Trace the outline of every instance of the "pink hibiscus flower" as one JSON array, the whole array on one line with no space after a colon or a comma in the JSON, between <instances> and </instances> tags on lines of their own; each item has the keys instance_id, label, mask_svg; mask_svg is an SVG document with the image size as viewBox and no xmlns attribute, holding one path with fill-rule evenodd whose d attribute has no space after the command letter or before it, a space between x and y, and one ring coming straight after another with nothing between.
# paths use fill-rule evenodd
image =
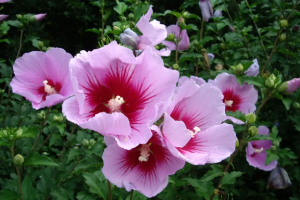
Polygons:
<instances>
[{"instance_id":1,"label":"pink hibiscus flower","mask_svg":"<svg viewBox=\"0 0 300 200\"><path fill-rule=\"evenodd\" d=\"M256 77L258 75L259 71L259 66L258 61L259 60L255 59L254 58L253 63L245 72L245 75L248 76L254 76Z\"/></svg>"},{"instance_id":2,"label":"pink hibiscus flower","mask_svg":"<svg viewBox=\"0 0 300 200\"><path fill-rule=\"evenodd\" d=\"M0 22L6 19L9 15L4 15L0 14Z\"/></svg>"},{"instance_id":3,"label":"pink hibiscus flower","mask_svg":"<svg viewBox=\"0 0 300 200\"><path fill-rule=\"evenodd\" d=\"M277 161L275 160L270 163L271 164L265 165L266 158L267 156L266 149L270 149L270 148L272 145L272 141L270 140L256 140L258 141L254 141L248 142L248 148L247 146L246 151L247 153L246 158L249 164L254 167L267 171L269 171L273 169L277 166ZM269 135L269 129L265 126L260 126L258 127L259 135Z\"/></svg>"},{"instance_id":4,"label":"pink hibiscus flower","mask_svg":"<svg viewBox=\"0 0 300 200\"><path fill-rule=\"evenodd\" d=\"M102 171L107 179L118 187L125 187L127 191L136 190L140 192L149 198L154 196L161 192L168 184L168 176L175 173L178 170L184 167L185 162L182 160L173 156L166 147L162 145L161 137L157 133L153 132L153 135L146 144L142 144L130 150L126 150L120 147L115 143L108 145L103 154L103 161L104 165Z\"/></svg>"},{"instance_id":5,"label":"pink hibiscus flower","mask_svg":"<svg viewBox=\"0 0 300 200\"><path fill-rule=\"evenodd\" d=\"M69 75L69 61L71 60L72 56L64 50L60 48L52 48L46 52L41 52L35 51L25 54L21 57L17 59L13 67L14 72L15 76L10 84L13 92L23 96L28 100L32 102L33 108L38 109L45 107L49 107L57 104L62 102L69 97L74 94L71 83Z\"/></svg>"},{"instance_id":6,"label":"pink hibiscus flower","mask_svg":"<svg viewBox=\"0 0 300 200\"><path fill-rule=\"evenodd\" d=\"M288 87L286 91L288 93L293 93L297 91L300 86L300 78L295 78L287 82L288 83Z\"/></svg>"},{"instance_id":7,"label":"pink hibiscus flower","mask_svg":"<svg viewBox=\"0 0 300 200\"><path fill-rule=\"evenodd\" d=\"M225 106L222 101L223 97L222 93L215 87L210 84L206 83L200 86L193 80L188 80L179 88L178 93L174 95L173 99L167 111L164 115L164 119L162 131L167 146L172 153L174 155L194 165L202 165L208 163L216 163L230 156L235 149L236 135L233 129L233 126L228 124L221 124L225 117Z\"/></svg>"},{"instance_id":8,"label":"pink hibiscus flower","mask_svg":"<svg viewBox=\"0 0 300 200\"><path fill-rule=\"evenodd\" d=\"M220 89L224 96L223 101L225 103L226 107L226 111L231 111L236 112L234 111L238 110L246 114L251 113L253 113L256 109L256 108L255 104L258 98L258 93L254 87L252 86L254 85L243 84L242 86L237 82L237 78L233 75L231 75L226 73L222 73L217 76L214 80L209 80L209 84L210 83L219 89ZM243 124L243 122L239 120L229 116L227 116L226 119L229 119L235 123L239 124Z\"/></svg>"},{"instance_id":9,"label":"pink hibiscus flower","mask_svg":"<svg viewBox=\"0 0 300 200\"><path fill-rule=\"evenodd\" d=\"M146 48L144 52L139 57L135 57L130 49L120 46L114 41L108 45L90 52L82 52L70 61L71 80L75 91L75 96L64 102L63 107L63 112L67 119L77 124L83 128L87 128L93 130L106 136L113 136L121 147L126 149L130 149L147 142L151 138L152 134L149 128L158 117L159 109L169 99L173 92L179 75L177 71L165 68L161 57L152 53L150 48Z\"/></svg>"},{"instance_id":10,"label":"pink hibiscus flower","mask_svg":"<svg viewBox=\"0 0 300 200\"><path fill-rule=\"evenodd\" d=\"M175 39L178 40L179 40L178 46L178 50L181 51L183 51L189 48L190 44L189 38L186 30L182 30L180 33L180 27L177 25L172 25L167 27L167 34L171 34L171 33L175 35ZM172 50L176 50L176 46L174 42L166 41L161 42L166 46L167 46L168 49Z\"/></svg>"},{"instance_id":11,"label":"pink hibiscus flower","mask_svg":"<svg viewBox=\"0 0 300 200\"><path fill-rule=\"evenodd\" d=\"M40 20L44 19L47 14L45 13L43 13L41 14L34 15L35 19L36 17L36 21L40 21Z\"/></svg>"}]
</instances>

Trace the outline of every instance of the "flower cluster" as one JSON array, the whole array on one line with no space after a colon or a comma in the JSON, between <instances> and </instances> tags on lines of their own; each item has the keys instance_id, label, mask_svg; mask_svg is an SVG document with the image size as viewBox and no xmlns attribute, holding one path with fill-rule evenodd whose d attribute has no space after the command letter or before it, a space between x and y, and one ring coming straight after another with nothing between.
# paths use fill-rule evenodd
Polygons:
<instances>
[{"instance_id":1,"label":"flower cluster","mask_svg":"<svg viewBox=\"0 0 300 200\"><path fill-rule=\"evenodd\" d=\"M52 106L62 102L62 111L68 120L85 129L89 129L103 135L107 147L103 154L104 165L102 170L107 179L118 187L124 187L129 191L133 189L138 191L149 197L155 196L168 185L168 176L183 168L186 162L196 165L203 165L209 163L217 163L227 158L235 151L236 135L232 125L223 122L228 119L237 124L244 123L239 120L226 115L226 111L240 111L246 114L255 112L258 95L253 85L244 84L240 85L235 76L225 73L220 74L213 80L206 81L197 77L179 77L178 71L166 68L161 56L171 50L183 51L189 47L189 39L186 31L176 25L172 25L167 28L156 20L150 21L152 13L152 6L136 25L143 35L139 36L128 28L120 35L120 39L123 44L133 47L133 50L120 45L115 41L101 48L88 52L82 51L74 57L59 48L52 48L46 52L33 52L24 54L21 58L17 59L13 67L15 76L10 84L14 92L21 95L31 102L35 109ZM276 167L275 161L266 167L261 161L266 157L265 149L270 148L269 142L262 141L249 143L247 150L247 159L250 165L267 170ZM165 40L169 33L175 34L177 44ZM161 43L165 44L169 50L157 51L154 46ZM257 75L256 60L253 67L249 70L249 76ZM265 129L261 126L260 133L265 134ZM135 50L142 50L138 55Z\"/></svg>"}]
</instances>

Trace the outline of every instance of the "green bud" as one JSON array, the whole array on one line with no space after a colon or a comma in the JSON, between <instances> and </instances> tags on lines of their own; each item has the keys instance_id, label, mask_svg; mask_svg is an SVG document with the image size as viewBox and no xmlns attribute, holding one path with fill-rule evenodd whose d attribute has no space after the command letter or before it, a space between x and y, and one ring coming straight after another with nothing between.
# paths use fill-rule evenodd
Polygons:
<instances>
[{"instance_id":1,"label":"green bud","mask_svg":"<svg viewBox=\"0 0 300 200\"><path fill-rule=\"evenodd\" d=\"M188 11L184 11L186 12L183 12L182 17L185 18L189 17L190 13Z\"/></svg>"},{"instance_id":2,"label":"green bud","mask_svg":"<svg viewBox=\"0 0 300 200\"><path fill-rule=\"evenodd\" d=\"M42 111L37 114L37 118L40 119L40 120L45 118L46 116L46 115L45 111Z\"/></svg>"},{"instance_id":3,"label":"green bud","mask_svg":"<svg viewBox=\"0 0 300 200\"><path fill-rule=\"evenodd\" d=\"M193 46L197 47L199 44L200 43L196 40L193 40L192 43Z\"/></svg>"},{"instance_id":4,"label":"green bud","mask_svg":"<svg viewBox=\"0 0 300 200\"><path fill-rule=\"evenodd\" d=\"M22 165L24 161L24 157L22 155L18 154L14 157L14 163L17 165Z\"/></svg>"},{"instance_id":5,"label":"green bud","mask_svg":"<svg viewBox=\"0 0 300 200\"><path fill-rule=\"evenodd\" d=\"M128 16L129 19L134 19L134 14L132 13L131 12Z\"/></svg>"},{"instance_id":6,"label":"green bud","mask_svg":"<svg viewBox=\"0 0 300 200\"><path fill-rule=\"evenodd\" d=\"M0 90L0 93L1 95L5 93L5 90Z\"/></svg>"},{"instance_id":7,"label":"green bud","mask_svg":"<svg viewBox=\"0 0 300 200\"><path fill-rule=\"evenodd\" d=\"M240 147L239 146L239 140L237 138L235 145L236 148Z\"/></svg>"},{"instance_id":8,"label":"green bud","mask_svg":"<svg viewBox=\"0 0 300 200\"><path fill-rule=\"evenodd\" d=\"M170 35L169 33L166 39L166 40L174 42L175 38L175 35L172 33L170 33Z\"/></svg>"},{"instance_id":9,"label":"green bud","mask_svg":"<svg viewBox=\"0 0 300 200\"><path fill-rule=\"evenodd\" d=\"M249 124L251 124L255 123L257 116L256 115L252 113L247 113L249 114L245 115L246 119Z\"/></svg>"},{"instance_id":10,"label":"green bud","mask_svg":"<svg viewBox=\"0 0 300 200\"><path fill-rule=\"evenodd\" d=\"M44 43L41 41L38 42L38 47L41 48L43 48L44 47Z\"/></svg>"},{"instance_id":11,"label":"green bud","mask_svg":"<svg viewBox=\"0 0 300 200\"><path fill-rule=\"evenodd\" d=\"M217 189L214 189L214 194L218 196L220 193L221 192Z\"/></svg>"},{"instance_id":12,"label":"green bud","mask_svg":"<svg viewBox=\"0 0 300 200\"><path fill-rule=\"evenodd\" d=\"M130 26L134 28L136 26L135 22L131 21L130 24Z\"/></svg>"},{"instance_id":13,"label":"green bud","mask_svg":"<svg viewBox=\"0 0 300 200\"><path fill-rule=\"evenodd\" d=\"M272 88L274 85L274 80L273 80L269 78L265 80L265 86L268 88Z\"/></svg>"},{"instance_id":14,"label":"green bud","mask_svg":"<svg viewBox=\"0 0 300 200\"><path fill-rule=\"evenodd\" d=\"M286 91L288 87L288 83L286 82L285 82L281 84L277 89L278 92L283 93L281 92L286 92Z\"/></svg>"},{"instance_id":15,"label":"green bud","mask_svg":"<svg viewBox=\"0 0 300 200\"><path fill-rule=\"evenodd\" d=\"M284 33L280 35L280 41L284 41L286 38L286 33L285 35Z\"/></svg>"},{"instance_id":16,"label":"green bud","mask_svg":"<svg viewBox=\"0 0 300 200\"><path fill-rule=\"evenodd\" d=\"M89 141L86 139L84 139L82 143L83 146L86 147L89 145Z\"/></svg>"},{"instance_id":17,"label":"green bud","mask_svg":"<svg viewBox=\"0 0 300 200\"><path fill-rule=\"evenodd\" d=\"M62 122L63 122L64 119L63 116L59 115L56 115L53 117L54 121L61 123Z\"/></svg>"},{"instance_id":18,"label":"green bud","mask_svg":"<svg viewBox=\"0 0 300 200\"><path fill-rule=\"evenodd\" d=\"M280 23L279 23L281 28L287 27L288 25L288 21L286 20L281 20Z\"/></svg>"},{"instance_id":19,"label":"green bud","mask_svg":"<svg viewBox=\"0 0 300 200\"><path fill-rule=\"evenodd\" d=\"M223 70L223 64L219 63L215 66L215 70L218 71Z\"/></svg>"},{"instance_id":20,"label":"green bud","mask_svg":"<svg viewBox=\"0 0 300 200\"><path fill-rule=\"evenodd\" d=\"M225 43L222 43L219 45L220 49L225 50L226 48L226 47Z\"/></svg>"},{"instance_id":21,"label":"green bud","mask_svg":"<svg viewBox=\"0 0 300 200\"><path fill-rule=\"evenodd\" d=\"M126 21L127 20L126 17L122 16L121 19L121 21Z\"/></svg>"},{"instance_id":22,"label":"green bud","mask_svg":"<svg viewBox=\"0 0 300 200\"><path fill-rule=\"evenodd\" d=\"M44 155L48 155L48 153L46 152L41 153Z\"/></svg>"},{"instance_id":23,"label":"green bud","mask_svg":"<svg viewBox=\"0 0 300 200\"><path fill-rule=\"evenodd\" d=\"M300 104L298 102L294 102L293 105L294 108L299 109L300 108Z\"/></svg>"},{"instance_id":24,"label":"green bud","mask_svg":"<svg viewBox=\"0 0 300 200\"><path fill-rule=\"evenodd\" d=\"M235 68L235 73L239 74L243 72L244 68L243 70L243 66L240 62Z\"/></svg>"},{"instance_id":25,"label":"green bud","mask_svg":"<svg viewBox=\"0 0 300 200\"><path fill-rule=\"evenodd\" d=\"M183 17L180 17L178 21L178 25L181 29L186 26L185 23L185 21Z\"/></svg>"},{"instance_id":26,"label":"green bud","mask_svg":"<svg viewBox=\"0 0 300 200\"><path fill-rule=\"evenodd\" d=\"M272 150L270 151L276 151L276 146L274 146L272 145L270 149Z\"/></svg>"},{"instance_id":27,"label":"green bud","mask_svg":"<svg viewBox=\"0 0 300 200\"><path fill-rule=\"evenodd\" d=\"M89 142L90 147L91 146L94 146L96 142L94 139L91 139Z\"/></svg>"},{"instance_id":28,"label":"green bud","mask_svg":"<svg viewBox=\"0 0 300 200\"><path fill-rule=\"evenodd\" d=\"M178 70L179 69L179 65L177 64L173 64L173 69Z\"/></svg>"},{"instance_id":29,"label":"green bud","mask_svg":"<svg viewBox=\"0 0 300 200\"><path fill-rule=\"evenodd\" d=\"M104 42L106 42L106 38L103 37L102 40Z\"/></svg>"},{"instance_id":30,"label":"green bud","mask_svg":"<svg viewBox=\"0 0 300 200\"><path fill-rule=\"evenodd\" d=\"M40 49L45 52L49 49L48 48L44 46L45 47L43 47Z\"/></svg>"},{"instance_id":31,"label":"green bud","mask_svg":"<svg viewBox=\"0 0 300 200\"><path fill-rule=\"evenodd\" d=\"M15 132L15 136L18 138L22 136L23 132L22 128L20 128Z\"/></svg>"},{"instance_id":32,"label":"green bud","mask_svg":"<svg viewBox=\"0 0 300 200\"><path fill-rule=\"evenodd\" d=\"M35 16L31 16L29 19L29 22L35 22L37 19L36 20Z\"/></svg>"},{"instance_id":33,"label":"green bud","mask_svg":"<svg viewBox=\"0 0 300 200\"><path fill-rule=\"evenodd\" d=\"M248 130L249 135L252 137L253 137L258 134L258 130L257 127L253 126L251 126Z\"/></svg>"},{"instance_id":34,"label":"green bud","mask_svg":"<svg viewBox=\"0 0 300 200\"><path fill-rule=\"evenodd\" d=\"M23 16L19 14L16 15L17 19L22 20L23 18Z\"/></svg>"},{"instance_id":35,"label":"green bud","mask_svg":"<svg viewBox=\"0 0 300 200\"><path fill-rule=\"evenodd\" d=\"M279 147L280 142L278 140L274 140L276 141L273 141L273 145L276 147Z\"/></svg>"},{"instance_id":36,"label":"green bud","mask_svg":"<svg viewBox=\"0 0 300 200\"><path fill-rule=\"evenodd\" d=\"M9 135L8 139L12 141L13 139L14 141L14 136L13 135Z\"/></svg>"},{"instance_id":37,"label":"green bud","mask_svg":"<svg viewBox=\"0 0 300 200\"><path fill-rule=\"evenodd\" d=\"M121 31L121 29L117 26L113 26L113 30L116 30Z\"/></svg>"},{"instance_id":38,"label":"green bud","mask_svg":"<svg viewBox=\"0 0 300 200\"><path fill-rule=\"evenodd\" d=\"M99 32L102 33L103 29L101 28L99 28Z\"/></svg>"},{"instance_id":39,"label":"green bud","mask_svg":"<svg viewBox=\"0 0 300 200\"><path fill-rule=\"evenodd\" d=\"M78 146L75 146L72 148L77 149L78 149Z\"/></svg>"}]
</instances>

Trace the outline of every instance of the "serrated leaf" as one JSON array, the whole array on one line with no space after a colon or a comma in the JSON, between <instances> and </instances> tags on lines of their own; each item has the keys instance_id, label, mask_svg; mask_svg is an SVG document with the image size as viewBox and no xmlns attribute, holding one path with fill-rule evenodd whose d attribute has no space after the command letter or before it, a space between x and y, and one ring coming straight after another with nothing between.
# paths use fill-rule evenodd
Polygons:
<instances>
[{"instance_id":1,"label":"serrated leaf","mask_svg":"<svg viewBox=\"0 0 300 200\"><path fill-rule=\"evenodd\" d=\"M29 177L27 176L26 176L23 181L22 184L22 196L23 200L36 200L36 196L37 194L35 189L33 188L32 183Z\"/></svg>"},{"instance_id":2,"label":"serrated leaf","mask_svg":"<svg viewBox=\"0 0 300 200\"><path fill-rule=\"evenodd\" d=\"M269 165L272 161L280 159L279 158L279 156L275 153L273 152L269 149L267 149L266 152L267 152L267 156L265 161L265 165Z\"/></svg>"},{"instance_id":3,"label":"serrated leaf","mask_svg":"<svg viewBox=\"0 0 300 200\"><path fill-rule=\"evenodd\" d=\"M217 177L222 175L224 173L221 171L211 170L207 172L200 180L202 182L210 181Z\"/></svg>"},{"instance_id":4,"label":"serrated leaf","mask_svg":"<svg viewBox=\"0 0 300 200\"><path fill-rule=\"evenodd\" d=\"M245 114L240 111L236 110L235 112L231 111L226 111L226 115L229 116L233 117L240 120L244 122L246 122Z\"/></svg>"},{"instance_id":5,"label":"serrated leaf","mask_svg":"<svg viewBox=\"0 0 300 200\"><path fill-rule=\"evenodd\" d=\"M80 169L85 169L93 165L95 165L99 164L99 161L93 158L93 157L89 157L85 159L80 162L79 163L75 168L74 170L76 171Z\"/></svg>"},{"instance_id":6,"label":"serrated leaf","mask_svg":"<svg viewBox=\"0 0 300 200\"><path fill-rule=\"evenodd\" d=\"M34 153L28 156L23 164L24 166L29 165L41 165L56 166L60 166L50 158L46 156L40 155L38 153Z\"/></svg>"},{"instance_id":7,"label":"serrated leaf","mask_svg":"<svg viewBox=\"0 0 300 200\"><path fill-rule=\"evenodd\" d=\"M284 98L282 101L285 106L288 111L292 102L292 100L287 98Z\"/></svg>"},{"instance_id":8,"label":"serrated leaf","mask_svg":"<svg viewBox=\"0 0 300 200\"><path fill-rule=\"evenodd\" d=\"M93 174L86 172L84 172L82 176L86 179L85 180L86 184L90 187L90 192L97 194L97 195L105 200L107 199L107 184L103 182L101 182L97 176Z\"/></svg>"},{"instance_id":9,"label":"serrated leaf","mask_svg":"<svg viewBox=\"0 0 300 200\"><path fill-rule=\"evenodd\" d=\"M20 195L17 193L13 191L6 189L5 190L1 190L0 193L0 199L7 200L18 200L20 199Z\"/></svg>"},{"instance_id":10,"label":"serrated leaf","mask_svg":"<svg viewBox=\"0 0 300 200\"><path fill-rule=\"evenodd\" d=\"M21 137L23 138L24 137L30 137L35 138L39 131L37 127L22 127L23 131L23 133Z\"/></svg>"},{"instance_id":11,"label":"serrated leaf","mask_svg":"<svg viewBox=\"0 0 300 200\"><path fill-rule=\"evenodd\" d=\"M123 14L127 9L128 6L123 2L117 2L117 6L114 7L114 9L119 15L123 15Z\"/></svg>"},{"instance_id":12,"label":"serrated leaf","mask_svg":"<svg viewBox=\"0 0 300 200\"><path fill-rule=\"evenodd\" d=\"M166 10L164 13L164 15L170 14L176 16L178 18L182 15L178 12L173 11L169 10Z\"/></svg>"},{"instance_id":13,"label":"serrated leaf","mask_svg":"<svg viewBox=\"0 0 300 200\"><path fill-rule=\"evenodd\" d=\"M260 77L248 76L246 76L242 78L243 82L245 82L249 84L258 86L259 87L264 87L264 79Z\"/></svg>"},{"instance_id":14,"label":"serrated leaf","mask_svg":"<svg viewBox=\"0 0 300 200\"><path fill-rule=\"evenodd\" d=\"M223 185L230 184L234 184L236 180L236 178L241 176L243 173L243 172L234 171L230 173L226 173L223 179L221 184Z\"/></svg>"}]
</instances>

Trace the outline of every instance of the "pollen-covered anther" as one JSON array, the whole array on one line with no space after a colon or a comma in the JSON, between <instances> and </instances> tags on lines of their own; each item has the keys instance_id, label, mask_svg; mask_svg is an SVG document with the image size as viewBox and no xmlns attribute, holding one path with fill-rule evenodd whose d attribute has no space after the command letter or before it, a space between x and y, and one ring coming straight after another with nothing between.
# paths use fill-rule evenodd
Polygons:
<instances>
[{"instance_id":1,"label":"pollen-covered anther","mask_svg":"<svg viewBox=\"0 0 300 200\"><path fill-rule=\"evenodd\" d=\"M48 95L57 94L57 92L54 87L52 87L49 85L47 80L45 80L43 81L45 93L46 92Z\"/></svg>"},{"instance_id":2,"label":"pollen-covered anther","mask_svg":"<svg viewBox=\"0 0 300 200\"><path fill-rule=\"evenodd\" d=\"M231 100L226 100L225 98L225 105L229 107L232 107L233 101Z\"/></svg>"},{"instance_id":3,"label":"pollen-covered anther","mask_svg":"<svg viewBox=\"0 0 300 200\"><path fill-rule=\"evenodd\" d=\"M140 150L140 155L138 159L140 162L147 162L149 158L150 154L150 149L149 145L145 144L143 144Z\"/></svg>"},{"instance_id":4,"label":"pollen-covered anther","mask_svg":"<svg viewBox=\"0 0 300 200\"><path fill-rule=\"evenodd\" d=\"M116 96L116 98L112 99L109 100L108 104L109 110L110 108L111 113L116 112L120 112L121 110L121 105L125 102L123 98L119 96Z\"/></svg>"},{"instance_id":5,"label":"pollen-covered anther","mask_svg":"<svg viewBox=\"0 0 300 200\"><path fill-rule=\"evenodd\" d=\"M263 147L259 148L261 149L255 149L254 147L254 152L257 153L261 153L263 151Z\"/></svg>"},{"instance_id":6,"label":"pollen-covered anther","mask_svg":"<svg viewBox=\"0 0 300 200\"><path fill-rule=\"evenodd\" d=\"M193 128L194 132L190 130L190 132L193 139L197 133L201 131L202 130L198 127L195 127Z\"/></svg>"}]
</instances>

